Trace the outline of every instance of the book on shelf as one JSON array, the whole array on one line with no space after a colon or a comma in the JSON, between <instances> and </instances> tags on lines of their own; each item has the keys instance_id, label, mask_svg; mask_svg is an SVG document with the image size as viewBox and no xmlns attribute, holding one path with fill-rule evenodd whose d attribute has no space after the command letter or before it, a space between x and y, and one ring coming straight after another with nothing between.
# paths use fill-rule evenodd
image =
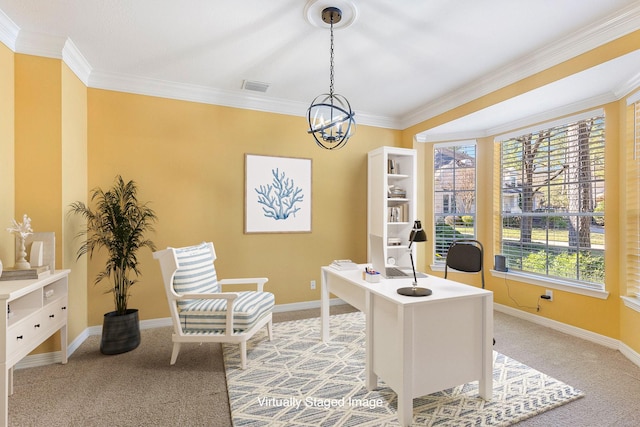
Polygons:
<instances>
[{"instance_id":1,"label":"book on shelf","mask_svg":"<svg viewBox=\"0 0 640 427\"><path fill-rule=\"evenodd\" d=\"M7 268L3 269L2 273L0 277L0 281L37 279L41 278L50 274L49 266L42 266L40 267L34 267L27 269L23 269Z\"/></svg>"},{"instance_id":2,"label":"book on shelf","mask_svg":"<svg viewBox=\"0 0 640 427\"><path fill-rule=\"evenodd\" d=\"M387 164L387 173L389 174L396 175L401 173L400 169L400 165L398 161L394 159L388 159Z\"/></svg>"},{"instance_id":3,"label":"book on shelf","mask_svg":"<svg viewBox=\"0 0 640 427\"><path fill-rule=\"evenodd\" d=\"M339 270L353 270L358 268L357 264L350 260L346 259L347 260L335 260L329 265L332 267Z\"/></svg>"},{"instance_id":4,"label":"book on shelf","mask_svg":"<svg viewBox=\"0 0 640 427\"><path fill-rule=\"evenodd\" d=\"M403 203L395 206L390 206L387 208L388 212L388 217L387 222L393 223L394 222L408 222L409 214L409 207L407 203Z\"/></svg>"}]
</instances>

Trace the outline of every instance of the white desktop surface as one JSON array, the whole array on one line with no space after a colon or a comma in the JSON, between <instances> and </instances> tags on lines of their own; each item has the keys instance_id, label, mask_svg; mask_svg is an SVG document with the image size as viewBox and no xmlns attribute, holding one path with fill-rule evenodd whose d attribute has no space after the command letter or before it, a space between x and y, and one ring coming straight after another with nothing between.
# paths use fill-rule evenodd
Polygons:
<instances>
[{"instance_id":1,"label":"white desktop surface","mask_svg":"<svg viewBox=\"0 0 640 427\"><path fill-rule=\"evenodd\" d=\"M363 280L362 273L366 265L360 265L358 269L341 271L331 267L322 267L321 314L321 337L323 341L329 340L329 298L332 293L366 314L366 385L369 390L376 389L379 377L398 394L398 417L403 426L410 426L413 416L413 398L425 395L472 381L479 381L479 396L485 399L492 399L492 383L493 295L490 291L434 276L418 279L418 286L432 289L432 295L424 297L411 297L398 294L396 289L411 286L414 278L400 279L383 279L378 283L371 283Z\"/></svg>"}]
</instances>

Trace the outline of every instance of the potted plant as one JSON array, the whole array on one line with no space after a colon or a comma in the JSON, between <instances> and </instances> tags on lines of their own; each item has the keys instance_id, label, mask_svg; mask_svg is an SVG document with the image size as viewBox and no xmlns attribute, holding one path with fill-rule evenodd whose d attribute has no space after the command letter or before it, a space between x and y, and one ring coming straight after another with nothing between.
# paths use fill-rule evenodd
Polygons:
<instances>
[{"instance_id":1,"label":"potted plant","mask_svg":"<svg viewBox=\"0 0 640 427\"><path fill-rule=\"evenodd\" d=\"M113 294L115 310L104 315L102 335L100 349L103 354L120 354L134 349L140 344L140 335L138 310L128 308L130 289L137 282L137 278L141 273L139 269L138 250L144 247L155 250L155 244L144 236L148 232L153 231L153 224L157 219L153 210L137 200L137 187L134 181L126 182L118 175L112 188L105 192L99 188L92 190L91 202L95 204L94 209L81 202L72 203L70 213L82 215L87 223L87 228L78 234L87 238L77 250L77 259L86 253L91 260L94 253L103 248L109 253L103 270L95 277L94 285L106 279L111 279L111 287L105 292Z\"/></svg>"}]
</instances>

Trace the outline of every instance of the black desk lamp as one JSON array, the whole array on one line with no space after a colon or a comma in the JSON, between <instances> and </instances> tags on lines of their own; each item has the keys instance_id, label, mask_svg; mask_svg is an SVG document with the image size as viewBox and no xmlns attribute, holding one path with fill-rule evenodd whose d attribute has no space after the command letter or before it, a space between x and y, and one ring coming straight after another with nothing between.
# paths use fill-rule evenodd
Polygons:
<instances>
[{"instance_id":1,"label":"black desk lamp","mask_svg":"<svg viewBox=\"0 0 640 427\"><path fill-rule=\"evenodd\" d=\"M416 220L410 234L409 239L410 242L408 248L411 261L414 279L412 287L398 288L397 293L402 295L415 297L424 296L428 296L432 294L431 290L426 288L418 287L417 279L414 262L411 249L413 242L423 242L427 241L427 236L421 225L421 221Z\"/></svg>"}]
</instances>

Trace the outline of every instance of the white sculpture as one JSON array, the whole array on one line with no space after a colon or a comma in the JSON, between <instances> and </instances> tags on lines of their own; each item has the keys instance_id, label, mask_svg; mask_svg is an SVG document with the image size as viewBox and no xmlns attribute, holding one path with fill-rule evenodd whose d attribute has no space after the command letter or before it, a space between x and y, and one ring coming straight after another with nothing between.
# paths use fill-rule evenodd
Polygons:
<instances>
[{"instance_id":1,"label":"white sculpture","mask_svg":"<svg viewBox=\"0 0 640 427\"><path fill-rule=\"evenodd\" d=\"M25 238L29 235L33 233L31 226L31 220L27 214L23 214L23 223L18 223L14 218L13 223L13 227L6 228L8 232L14 233L17 239L19 239L20 247L18 254L16 254L16 261L14 267L16 269L24 270L30 268L30 264L26 260Z\"/></svg>"}]
</instances>

